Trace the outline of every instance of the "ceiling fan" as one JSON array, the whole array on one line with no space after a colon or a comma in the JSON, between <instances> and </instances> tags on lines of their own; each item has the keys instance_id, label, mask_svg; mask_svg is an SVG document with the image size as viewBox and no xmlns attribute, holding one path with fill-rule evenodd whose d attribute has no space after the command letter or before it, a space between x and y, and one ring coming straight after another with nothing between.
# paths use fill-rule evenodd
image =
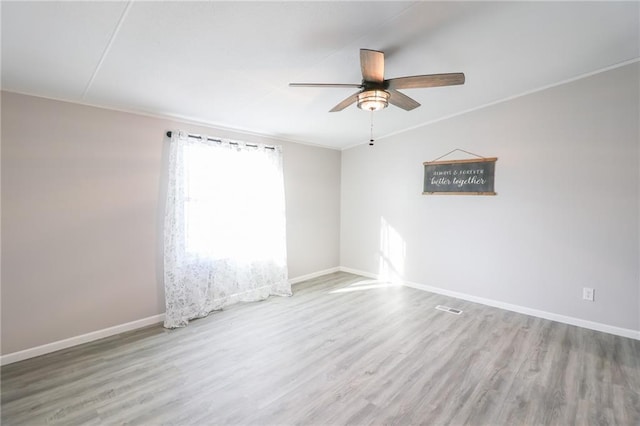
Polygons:
<instances>
[{"instance_id":1,"label":"ceiling fan","mask_svg":"<svg viewBox=\"0 0 640 426\"><path fill-rule=\"evenodd\" d=\"M335 84L313 83L290 83L289 87L315 87L338 88L352 87L362 89L351 95L332 108L330 112L341 111L353 103L357 103L358 108L371 111L379 110L387 107L389 103L407 111L412 110L420 106L418 102L406 95L398 91L398 89L423 88L465 84L465 73L454 73L423 75L384 79L384 52L367 49L360 49L360 61L363 80L360 84Z\"/></svg>"}]
</instances>

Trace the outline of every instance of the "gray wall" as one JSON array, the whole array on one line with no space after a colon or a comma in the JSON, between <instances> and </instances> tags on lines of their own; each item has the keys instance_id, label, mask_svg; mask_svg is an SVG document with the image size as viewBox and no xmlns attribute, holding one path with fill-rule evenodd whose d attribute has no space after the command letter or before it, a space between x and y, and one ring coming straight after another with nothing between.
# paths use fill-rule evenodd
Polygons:
<instances>
[{"instance_id":1,"label":"gray wall","mask_svg":"<svg viewBox=\"0 0 640 426\"><path fill-rule=\"evenodd\" d=\"M166 130L177 129L252 142L276 143L283 146L287 218L289 276L292 278L339 266L340 151L332 150L201 127L162 119L2 92L2 230L2 353L6 354L163 313L164 307L162 276L162 222L167 140L163 139Z\"/></svg>"},{"instance_id":2,"label":"gray wall","mask_svg":"<svg viewBox=\"0 0 640 426\"><path fill-rule=\"evenodd\" d=\"M341 266L514 305L632 330L640 330L639 226L639 67L636 63L426 126L378 142L375 147L361 146L342 152ZM430 161L456 148L499 159L496 164L496 196L422 196L423 161ZM582 301L582 287L596 288L596 302ZM469 158L464 153L447 158Z\"/></svg>"},{"instance_id":3,"label":"gray wall","mask_svg":"<svg viewBox=\"0 0 640 426\"><path fill-rule=\"evenodd\" d=\"M165 130L178 129L253 142L279 143L284 146L289 276L294 278L340 265L397 279L618 327L640 331L639 224L639 68L634 64L427 126L378 142L375 147L363 146L341 152L177 122L2 92L2 302L2 354L6 354L164 313L161 254L164 169L167 143L163 138ZM497 197L422 196L423 163L456 148L498 158L496 176ZM596 303L581 301L583 286L596 288Z\"/></svg>"}]
</instances>

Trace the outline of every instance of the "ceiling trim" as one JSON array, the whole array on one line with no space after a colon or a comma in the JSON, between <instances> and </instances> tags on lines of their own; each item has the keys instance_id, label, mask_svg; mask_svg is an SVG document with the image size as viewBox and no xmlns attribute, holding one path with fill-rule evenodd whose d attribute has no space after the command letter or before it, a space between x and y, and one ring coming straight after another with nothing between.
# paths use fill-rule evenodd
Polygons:
<instances>
[{"instance_id":1,"label":"ceiling trim","mask_svg":"<svg viewBox=\"0 0 640 426\"><path fill-rule=\"evenodd\" d=\"M221 125L217 123L208 122L177 115L153 113L146 111L113 107L109 107L98 104L48 96L19 91L1 89L0 93L10 93L54 101L95 108L110 111L135 115L162 120L173 121L195 126L205 127L214 130L230 132L267 139L276 142L284 142L297 144L336 151L341 151L341 148L288 138L270 134L257 132L246 129L232 127ZM165 129L168 130L176 130L174 129Z\"/></svg>"},{"instance_id":2,"label":"ceiling trim","mask_svg":"<svg viewBox=\"0 0 640 426\"><path fill-rule=\"evenodd\" d=\"M535 93L566 84L625 66L640 62L640 56L632 59L590 72L557 82L511 96L480 105L475 107L448 115L394 132L377 137L375 141L376 142L407 132L424 127L459 116L482 109L495 105L506 102ZM368 142L361 143L350 145L341 149L343 151L367 144Z\"/></svg>"}]
</instances>

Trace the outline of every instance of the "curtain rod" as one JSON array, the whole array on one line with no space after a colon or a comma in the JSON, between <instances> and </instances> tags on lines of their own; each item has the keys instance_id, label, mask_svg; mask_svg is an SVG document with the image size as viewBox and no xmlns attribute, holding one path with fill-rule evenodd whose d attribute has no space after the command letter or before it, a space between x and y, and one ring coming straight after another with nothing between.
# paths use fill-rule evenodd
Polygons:
<instances>
[{"instance_id":1,"label":"curtain rod","mask_svg":"<svg viewBox=\"0 0 640 426\"><path fill-rule=\"evenodd\" d=\"M188 134L189 139L190 138L199 139L201 140L206 138L200 135ZM223 140L206 137L207 140L210 141L221 143L222 141ZM166 131L166 136L170 138L172 137L172 131ZM259 146L252 144L245 144L246 146L251 147L255 147L257 148ZM275 147L266 145L265 146L266 149L275 149ZM229 144L234 145L240 145L236 142L229 142Z\"/></svg>"}]
</instances>

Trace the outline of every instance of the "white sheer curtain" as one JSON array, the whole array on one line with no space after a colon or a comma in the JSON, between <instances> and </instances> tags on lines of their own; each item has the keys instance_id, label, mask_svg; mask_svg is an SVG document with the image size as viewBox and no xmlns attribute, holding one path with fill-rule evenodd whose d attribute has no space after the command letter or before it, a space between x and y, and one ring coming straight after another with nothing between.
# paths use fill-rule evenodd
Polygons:
<instances>
[{"instance_id":1,"label":"white sheer curtain","mask_svg":"<svg viewBox=\"0 0 640 426\"><path fill-rule=\"evenodd\" d=\"M164 327L171 328L186 326L189 320L205 316L234 302L262 300L271 295L290 296L291 288L288 282L286 260L285 205L282 166L282 155L280 147L250 146L241 142L223 140L219 142L188 137L185 132L176 131L172 133L169 160L169 175L164 236L164 267L166 312Z\"/></svg>"}]
</instances>

